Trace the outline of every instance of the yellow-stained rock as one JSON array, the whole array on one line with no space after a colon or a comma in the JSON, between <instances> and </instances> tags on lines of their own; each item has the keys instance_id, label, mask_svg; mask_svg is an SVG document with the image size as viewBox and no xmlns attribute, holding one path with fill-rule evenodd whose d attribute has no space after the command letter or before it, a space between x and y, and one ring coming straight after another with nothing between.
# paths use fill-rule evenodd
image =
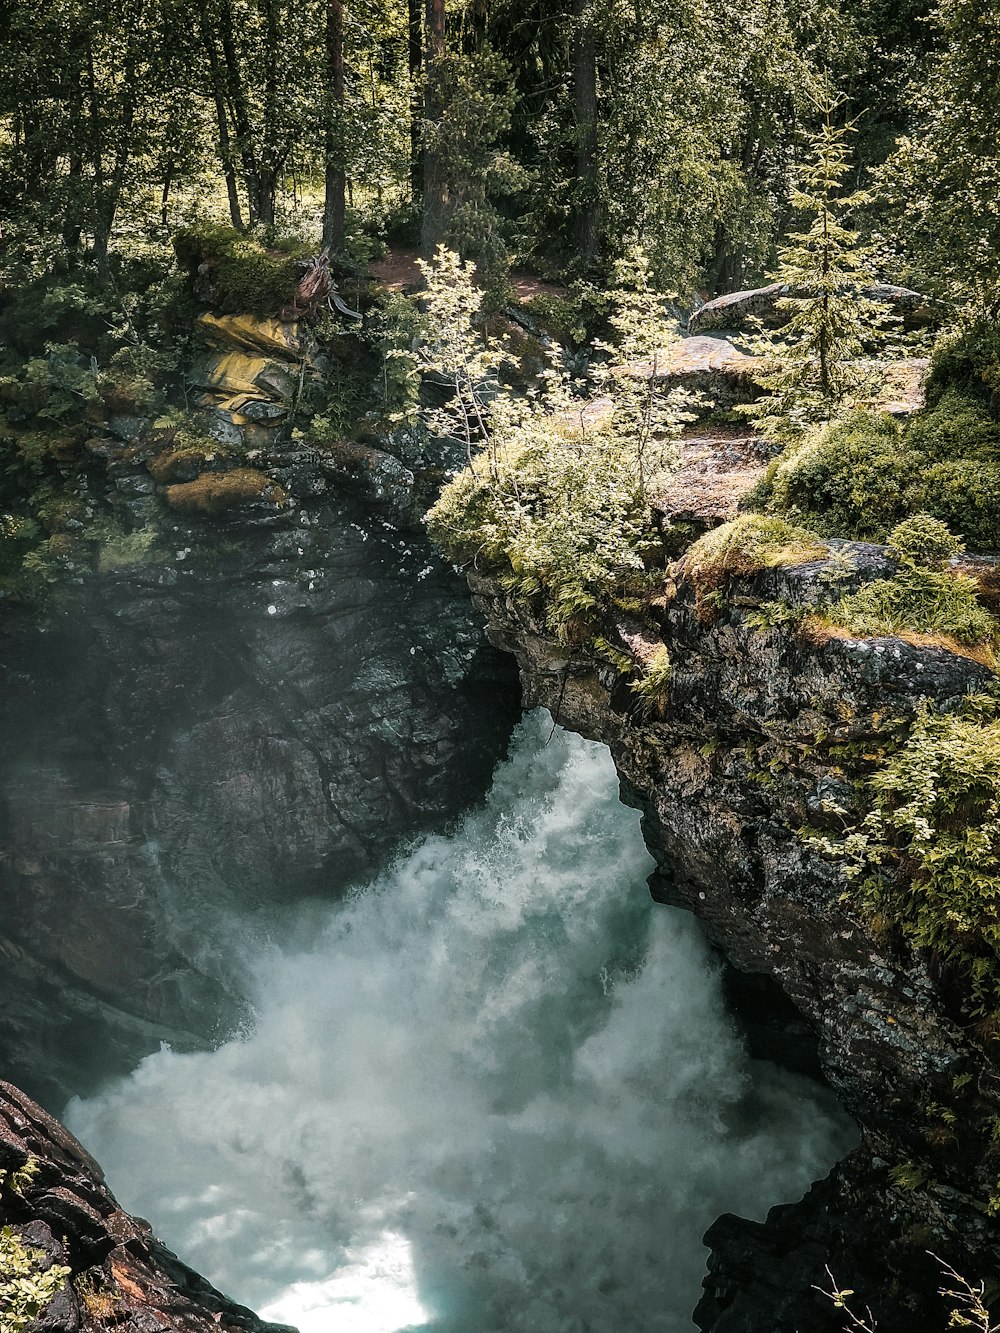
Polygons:
<instances>
[{"instance_id":1,"label":"yellow-stained rock","mask_svg":"<svg viewBox=\"0 0 1000 1333\"><path fill-rule=\"evenodd\" d=\"M216 342L226 347L264 354L294 363L301 361L306 354L300 335L298 323L248 314L217 315L207 312L199 317L198 326Z\"/></svg>"}]
</instances>

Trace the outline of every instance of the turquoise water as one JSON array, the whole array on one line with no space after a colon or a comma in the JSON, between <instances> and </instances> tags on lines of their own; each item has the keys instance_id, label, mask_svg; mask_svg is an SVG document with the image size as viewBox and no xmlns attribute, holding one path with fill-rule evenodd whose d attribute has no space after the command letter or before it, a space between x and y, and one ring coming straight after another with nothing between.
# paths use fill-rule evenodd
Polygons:
<instances>
[{"instance_id":1,"label":"turquoise water","mask_svg":"<svg viewBox=\"0 0 1000 1333\"><path fill-rule=\"evenodd\" d=\"M796 1198L854 1142L853 1129L814 1087L748 1058L722 1002L717 966L691 918L650 903L644 881L651 868L634 813L621 806L607 750L552 728L545 714L523 722L484 808L470 812L450 836L431 837L407 853L378 882L344 901L300 916L253 964L257 1018L252 1032L211 1052L180 1055L164 1049L96 1098L70 1104L68 1122L103 1165L124 1205L150 1219L161 1238L230 1295L306 1333L658 1333L689 1328L704 1269L703 1232L722 1211L762 1217L770 1205Z\"/></svg>"}]
</instances>

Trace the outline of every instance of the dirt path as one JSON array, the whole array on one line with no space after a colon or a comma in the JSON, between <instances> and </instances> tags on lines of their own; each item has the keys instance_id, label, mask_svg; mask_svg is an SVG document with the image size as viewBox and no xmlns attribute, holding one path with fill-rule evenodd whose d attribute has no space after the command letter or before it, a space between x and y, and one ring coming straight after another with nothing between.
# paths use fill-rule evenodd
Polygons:
<instances>
[{"instance_id":1,"label":"dirt path","mask_svg":"<svg viewBox=\"0 0 1000 1333\"><path fill-rule=\"evenodd\" d=\"M392 247L385 257L372 263L369 269L370 275L392 290L400 291L420 285L422 278L417 263L420 253L416 248L404 247ZM520 301L525 301L539 295L560 297L567 294L567 287L544 280L524 269L516 269L511 272L511 282L516 298Z\"/></svg>"}]
</instances>

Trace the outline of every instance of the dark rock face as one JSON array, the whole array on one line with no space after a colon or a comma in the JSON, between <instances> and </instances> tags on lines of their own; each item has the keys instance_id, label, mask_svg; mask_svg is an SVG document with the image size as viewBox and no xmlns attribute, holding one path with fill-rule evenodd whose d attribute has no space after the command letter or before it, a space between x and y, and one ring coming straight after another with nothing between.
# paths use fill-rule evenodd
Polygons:
<instances>
[{"instance_id":1,"label":"dark rock face","mask_svg":"<svg viewBox=\"0 0 1000 1333\"><path fill-rule=\"evenodd\" d=\"M174 560L106 575L80 591L80 604L46 629L7 622L0 653L5 669L0 725L5 742L0 764L0 1060L6 1073L53 1106L109 1069L126 1066L164 1039L183 1047L203 1044L238 1019L242 993L231 919L256 914L263 932L283 904L312 895L334 895L372 872L404 840L443 823L484 790L520 707L516 681L507 661L486 645L463 584L430 553L423 538L349 504L305 508L281 524L204 529L176 527Z\"/></svg>"},{"instance_id":2,"label":"dark rock face","mask_svg":"<svg viewBox=\"0 0 1000 1333\"><path fill-rule=\"evenodd\" d=\"M942 1328L937 1266L925 1254L929 1249L972 1278L1000 1272L1000 1228L988 1212L998 1173L990 1136L1000 1110L997 1046L963 1023L919 956L873 930L855 907L841 871L799 834L832 797L849 810L857 798L846 753L869 748L883 718L910 716L923 696L945 705L984 685L991 674L976 663L938 648L888 639L807 641L786 629L760 630L747 625L746 612L767 601L811 606L824 595L823 562L729 580L722 611L708 612L684 577L661 605L658 626L608 622L603 635L624 653L665 642L674 668L668 697L660 714L645 713L607 665L549 641L537 620L486 578L470 577L477 603L487 614L491 641L517 656L528 705L545 704L565 726L610 745L622 782L623 799L642 810L645 840L658 863L653 895L695 911L711 939L740 974L770 977L796 1007L799 1031L789 1027L791 1066L808 1069L810 1042L800 1031L803 1020L816 1036L823 1072L863 1130L863 1145L802 1203L774 1211L765 1226L724 1218L710 1234L715 1252L697 1322L712 1333L781 1333L843 1327L843 1320L810 1288L827 1283L823 1264L872 1307L883 1333L915 1333ZM736 987L762 1048L780 1054L780 1040L766 1030L774 1008L745 984ZM860 582L888 569L880 548L856 545L849 549Z\"/></svg>"},{"instance_id":3,"label":"dark rock face","mask_svg":"<svg viewBox=\"0 0 1000 1333\"><path fill-rule=\"evenodd\" d=\"M113 1328L121 1333L160 1333L167 1328L192 1333L282 1333L281 1326L264 1323L249 1310L229 1300L191 1270L152 1236L149 1226L122 1211L104 1183L100 1168L62 1125L10 1084L0 1082L0 1170L9 1174L0 1193L0 1225L11 1226L22 1245L38 1254L37 1271L46 1272L55 1264L68 1266L70 1274L33 1326L37 1333L75 1333L82 1328L93 1332ZM15 1186L10 1180L30 1162L32 1174L27 1183Z\"/></svg>"}]
</instances>

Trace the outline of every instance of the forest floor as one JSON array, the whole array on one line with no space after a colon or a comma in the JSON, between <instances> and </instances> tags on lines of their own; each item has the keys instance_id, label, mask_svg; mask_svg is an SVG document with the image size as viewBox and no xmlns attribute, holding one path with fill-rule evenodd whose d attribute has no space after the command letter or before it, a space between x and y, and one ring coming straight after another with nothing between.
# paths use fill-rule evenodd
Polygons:
<instances>
[{"instance_id":1,"label":"forest floor","mask_svg":"<svg viewBox=\"0 0 1000 1333\"><path fill-rule=\"evenodd\" d=\"M668 485L655 501L655 507L675 521L693 522L700 526L712 526L735 517L740 500L762 476L773 453L773 447L746 426L698 422L688 427L678 442L681 466L671 475Z\"/></svg>"},{"instance_id":2,"label":"forest floor","mask_svg":"<svg viewBox=\"0 0 1000 1333\"><path fill-rule=\"evenodd\" d=\"M372 263L369 269L370 274L390 289L400 291L419 286L423 280L417 262L421 253L417 248L395 246L390 248L383 258ZM518 301L525 301L539 295L554 296L566 296L568 288L558 284L547 281L524 269L513 269L510 275L511 285Z\"/></svg>"}]
</instances>

